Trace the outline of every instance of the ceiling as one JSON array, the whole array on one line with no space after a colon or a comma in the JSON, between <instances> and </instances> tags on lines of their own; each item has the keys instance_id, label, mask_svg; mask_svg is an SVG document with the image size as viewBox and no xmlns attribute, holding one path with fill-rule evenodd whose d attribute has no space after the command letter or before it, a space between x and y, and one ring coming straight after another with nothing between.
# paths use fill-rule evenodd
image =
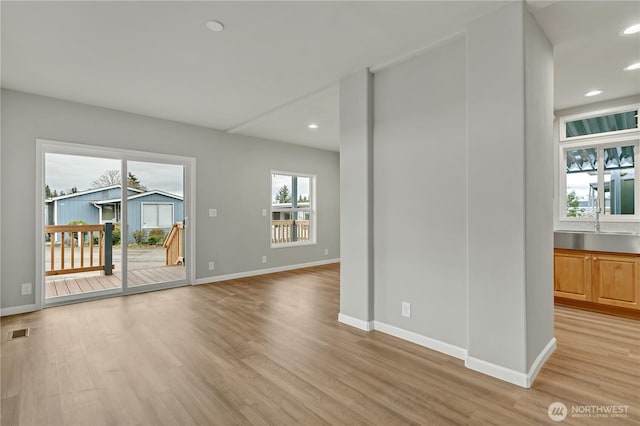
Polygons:
<instances>
[{"instance_id":1,"label":"ceiling","mask_svg":"<svg viewBox=\"0 0 640 426\"><path fill-rule=\"evenodd\" d=\"M624 71L624 67L640 61L640 33L627 36L619 35L623 30L631 25L640 23L640 1L556 1L546 7L535 9L533 13L554 46L555 110L633 95L640 94L640 70ZM595 89L603 90L603 94L586 98L583 94Z\"/></svg>"},{"instance_id":2,"label":"ceiling","mask_svg":"<svg viewBox=\"0 0 640 426\"><path fill-rule=\"evenodd\" d=\"M338 94L337 83L340 78L367 67L375 67L403 58L463 29L468 22L503 5L499 2L474 1L462 2L136 2L1 2L2 87L135 113L214 128L238 134L283 141L337 151L339 147ZM555 46L556 72L556 109L638 93L640 82L637 72L621 72L631 59L640 60L640 35L623 39L617 34L628 22L640 22L640 5L636 2L564 2L540 1L528 3ZM206 29L205 22L214 19L224 22L225 30L216 34ZM598 98L584 98L583 94L594 87L605 91ZM308 129L307 124L318 123L318 129Z\"/></svg>"}]
</instances>

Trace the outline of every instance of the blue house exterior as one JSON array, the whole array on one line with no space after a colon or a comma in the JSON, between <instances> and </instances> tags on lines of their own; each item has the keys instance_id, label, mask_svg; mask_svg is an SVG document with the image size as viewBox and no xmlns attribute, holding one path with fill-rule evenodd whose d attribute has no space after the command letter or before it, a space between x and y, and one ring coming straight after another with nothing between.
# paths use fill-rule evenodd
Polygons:
<instances>
[{"instance_id":1,"label":"blue house exterior","mask_svg":"<svg viewBox=\"0 0 640 426\"><path fill-rule=\"evenodd\" d=\"M108 222L117 223L121 222L121 185L113 185L113 186L85 191L65 195L46 200L46 225L65 225L77 220L90 224L102 224ZM159 228L168 232L174 223L183 221L184 217L183 197L158 190L144 191L134 188L127 188L127 214L129 233L126 241L134 243L133 232L140 229L148 231Z\"/></svg>"}]
</instances>

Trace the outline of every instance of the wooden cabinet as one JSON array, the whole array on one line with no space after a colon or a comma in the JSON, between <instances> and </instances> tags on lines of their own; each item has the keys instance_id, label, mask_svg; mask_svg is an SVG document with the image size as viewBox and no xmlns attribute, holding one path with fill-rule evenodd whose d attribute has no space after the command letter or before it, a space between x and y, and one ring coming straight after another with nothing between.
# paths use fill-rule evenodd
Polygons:
<instances>
[{"instance_id":1,"label":"wooden cabinet","mask_svg":"<svg viewBox=\"0 0 640 426\"><path fill-rule=\"evenodd\" d=\"M554 260L554 285L555 295L576 300L588 301L591 300L591 291L592 287L591 280L591 255L584 252L578 252L566 250L556 250Z\"/></svg>"},{"instance_id":2,"label":"wooden cabinet","mask_svg":"<svg viewBox=\"0 0 640 426\"><path fill-rule=\"evenodd\" d=\"M598 303L635 309L640 309L639 298L640 284L640 262L639 257L608 254L594 254L592 257L592 277L593 289L592 300Z\"/></svg>"},{"instance_id":3,"label":"wooden cabinet","mask_svg":"<svg viewBox=\"0 0 640 426\"><path fill-rule=\"evenodd\" d=\"M558 302L611 313L637 312L631 316L637 316L640 310L640 255L628 254L594 252L575 250L556 249L554 257L554 294Z\"/></svg>"}]
</instances>

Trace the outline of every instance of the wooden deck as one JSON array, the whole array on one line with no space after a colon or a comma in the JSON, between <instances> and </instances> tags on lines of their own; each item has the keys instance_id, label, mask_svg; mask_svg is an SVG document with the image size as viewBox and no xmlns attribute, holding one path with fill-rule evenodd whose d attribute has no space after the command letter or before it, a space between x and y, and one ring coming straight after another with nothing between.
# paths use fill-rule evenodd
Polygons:
<instances>
[{"instance_id":1,"label":"wooden deck","mask_svg":"<svg viewBox=\"0 0 640 426\"><path fill-rule=\"evenodd\" d=\"M64 278L59 278L49 277L46 281L46 298L99 291L117 288L121 288L122 275L120 271L116 271L111 275L77 276L75 277L71 276ZM185 270L183 266L160 266L158 267L128 271L128 286L132 287L156 283L180 280L185 278Z\"/></svg>"}]
</instances>

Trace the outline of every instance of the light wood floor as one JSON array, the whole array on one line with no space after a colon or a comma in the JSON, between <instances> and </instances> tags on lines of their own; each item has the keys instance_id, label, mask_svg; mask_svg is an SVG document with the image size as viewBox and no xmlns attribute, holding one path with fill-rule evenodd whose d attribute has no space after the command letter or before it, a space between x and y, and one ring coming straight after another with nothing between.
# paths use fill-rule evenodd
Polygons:
<instances>
[{"instance_id":1,"label":"light wood floor","mask_svg":"<svg viewBox=\"0 0 640 426\"><path fill-rule=\"evenodd\" d=\"M339 270L335 265L70 305L2 319L1 353L1 425L200 424L273 424L277 425L354 424L391 425L403 424L526 425L552 424L546 413L550 402L561 401L568 405L629 405L628 417L613 419L567 419L560 424L638 424L640 399L640 321L558 307L556 314L558 348L541 371L532 389L523 389L467 369L461 361L378 332L365 333L337 322L339 295ZM25 326L32 328L30 337L7 341L8 331Z\"/></svg>"},{"instance_id":2,"label":"light wood floor","mask_svg":"<svg viewBox=\"0 0 640 426\"><path fill-rule=\"evenodd\" d=\"M83 293L90 293L107 289L120 288L122 280L121 271L114 271L112 275L101 275L97 273L93 275L86 274L83 276L73 275L69 275L63 278L57 278L54 276L47 277L45 285L46 298ZM127 276L129 287L165 282L181 280L186 278L184 266L159 266L157 267L133 270L129 270Z\"/></svg>"}]
</instances>

